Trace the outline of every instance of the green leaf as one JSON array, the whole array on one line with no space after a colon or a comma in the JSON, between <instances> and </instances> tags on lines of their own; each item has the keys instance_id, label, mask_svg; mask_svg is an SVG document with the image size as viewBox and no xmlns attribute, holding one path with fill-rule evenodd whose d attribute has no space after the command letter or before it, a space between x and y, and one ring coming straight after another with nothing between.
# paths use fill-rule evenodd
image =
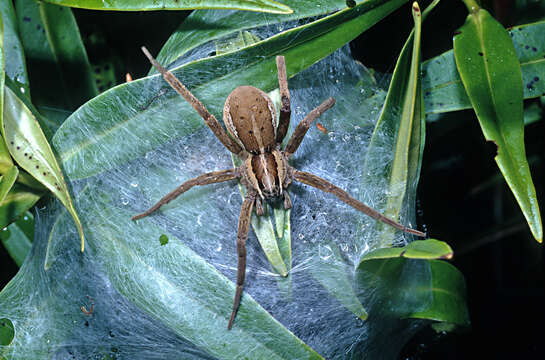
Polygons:
<instances>
[{"instance_id":1,"label":"green leaf","mask_svg":"<svg viewBox=\"0 0 545 360\"><path fill-rule=\"evenodd\" d=\"M385 194L375 194L375 198L364 200L395 221L400 221L400 209L414 209L414 196L419 177L425 136L425 119L423 109L420 73L420 60L421 14L417 3L413 3L413 16L415 23L415 29L409 36L399 56L382 110L374 131L367 151L363 173L365 185L384 189ZM380 223L376 223L380 233L379 247L391 246L394 240L395 229ZM427 15L439 1L434 1L423 14ZM385 160L384 148L390 148L389 154ZM409 203L406 207L401 206L405 202Z\"/></svg>"},{"instance_id":2,"label":"green leaf","mask_svg":"<svg viewBox=\"0 0 545 360\"><path fill-rule=\"evenodd\" d=\"M412 259L424 259L428 260L439 259L448 259L452 258L453 252L451 248L447 243L433 239L428 239L426 240L420 240L414 241L403 247L385 248L381 248L368 253L362 257L361 262L374 259L386 259L396 257L400 257Z\"/></svg>"},{"instance_id":3,"label":"green leaf","mask_svg":"<svg viewBox=\"0 0 545 360\"><path fill-rule=\"evenodd\" d=\"M18 31L18 26L12 1L0 1L0 12L2 16L3 24L3 35L5 63L5 71L8 77L14 81L22 85L26 94L29 94L28 79L25 61L25 57Z\"/></svg>"},{"instance_id":4,"label":"green leaf","mask_svg":"<svg viewBox=\"0 0 545 360\"><path fill-rule=\"evenodd\" d=\"M39 200L43 193L18 184L16 183L0 205L0 229L5 227L17 220L31 208Z\"/></svg>"},{"instance_id":5,"label":"green leaf","mask_svg":"<svg viewBox=\"0 0 545 360\"><path fill-rule=\"evenodd\" d=\"M288 275L288 268L280 251L279 244L283 237L277 237L273 226L272 215L273 210L282 211L281 209L274 208L264 203L264 207L266 210L266 214L262 216L256 216L255 213L252 215L251 222L252 227L261 246L266 255L269 262L275 272L284 277ZM240 185L242 194L243 189ZM289 253L291 256L291 249Z\"/></svg>"},{"instance_id":6,"label":"green leaf","mask_svg":"<svg viewBox=\"0 0 545 360\"><path fill-rule=\"evenodd\" d=\"M431 272L432 282L431 284L433 297L432 303L428 308L412 312L408 317L413 318L432 320L465 327L470 325L469 315L466 303L466 289L464 277L461 272L452 265L444 261L434 260L428 260Z\"/></svg>"},{"instance_id":7,"label":"green leaf","mask_svg":"<svg viewBox=\"0 0 545 360\"><path fill-rule=\"evenodd\" d=\"M130 347L143 348L137 342L144 336L153 344L161 346L160 341L138 327L140 319L161 335L165 333L184 343L181 350L216 358L320 358L309 346L321 347L318 351L326 350L328 345L335 348L331 358L364 344L370 332L389 335L390 330L378 320L373 326L350 314L342 289L333 298L308 274L306 258L319 244L312 244L308 238L297 243L298 268L293 273L295 294L302 295L303 301L293 303L262 285L275 283L277 276L253 272L268 265L258 248L249 246L250 254L257 249L259 257L249 257L249 276L234 328L229 332L225 328L232 304L234 285L227 277L234 278L235 250L233 238L235 232L238 194L224 191L223 186L198 188L162 213L135 223L129 220L137 207L181 180L203 170L211 161L216 166L228 164L227 156L206 128L196 133L203 120L192 116L191 108L183 111L184 101L170 91L161 78L137 80L140 84L129 92L112 94L120 87L98 96L116 103L96 118L85 104L78 124L64 125L72 131L55 138L59 148L70 149L71 135L79 136L88 129L85 145L97 143L95 149L72 163L73 167L84 169L105 159L95 174L100 174L106 168L112 171L74 183L76 203L88 231L88 251L82 256L72 249L76 236L68 213L55 218L51 203L40 221L50 233L37 233L32 261L27 261L19 274L0 294L0 316L16 319L17 340L10 351L28 351L34 358L62 357L68 343L85 355L98 355L96 337L81 336L95 330L106 346L122 338L110 339L103 330L115 327L134 339ZM230 53L217 60L192 68L203 71L192 78L191 66L179 68L177 75L196 87L207 106L215 106L215 115L220 114L222 95L241 83L246 82L273 89L277 84L273 52L258 43L259 51ZM354 22L342 32L331 26L312 33L313 27L279 40L274 49L283 53L285 45L302 48L290 53L293 74L311 63L340 43L337 37L349 38L369 24L365 22ZM353 129L362 119L351 111L347 120L336 106L336 118L323 117L341 129ZM47 236L57 242L53 256L57 258L45 276L41 266ZM340 221L330 225L343 231L335 241L342 242L353 235L345 224L352 219L333 215L327 219ZM118 107L124 110L125 119L133 117L133 128L127 129L123 120L114 123L120 131L108 135ZM95 315L88 318L79 310L87 293L97 301ZM105 160L114 151L128 151L135 151L122 161ZM226 75L226 82L217 81L210 86L206 79L202 83L198 78L211 72L213 80ZM137 133L131 131L158 123L157 132ZM348 277L341 277L337 283L345 286L355 273L352 265ZM210 155L196 150L200 144L205 150L208 144L215 144ZM161 246L158 238L162 233L169 238L168 246ZM250 295L272 311L270 315L258 305ZM310 131L306 141L316 140L316 131ZM333 149L340 142L326 140ZM163 112L170 102L179 105ZM275 219L276 233L283 227ZM308 346L288 330L307 340ZM314 224L321 227L328 224L317 220ZM330 337L337 329L342 336ZM245 74L231 75L231 69ZM313 326L323 333L316 336ZM290 315L299 318L294 325ZM90 185L87 190L80 190L84 184ZM38 292L44 296L26 296ZM188 155L176 158L181 151ZM311 38L323 34L325 39ZM154 162L149 160L160 159L166 162ZM155 156L164 151L169 155ZM338 25L350 24L350 19ZM352 170L348 175L358 177ZM329 213L337 213L328 206ZM345 81L338 82L344 89ZM146 156L150 149L157 150Z\"/></svg>"},{"instance_id":8,"label":"green leaf","mask_svg":"<svg viewBox=\"0 0 545 360\"><path fill-rule=\"evenodd\" d=\"M320 255L317 259L318 264L310 267L310 272L315 279L344 306L360 319L366 320L369 315L358 298L352 285L353 281L353 267L348 264L343 259L335 243L325 245L322 251L327 252Z\"/></svg>"},{"instance_id":9,"label":"green leaf","mask_svg":"<svg viewBox=\"0 0 545 360\"><path fill-rule=\"evenodd\" d=\"M59 5L80 8L99 10L135 11L158 10L178 10L201 9L213 8L214 9L231 9L282 14L288 14L294 12L289 7L273 0L208 0L204 1L200 0L164 0L160 2L153 0L111 0L107 1L97 0L46 0L47 2Z\"/></svg>"},{"instance_id":10,"label":"green leaf","mask_svg":"<svg viewBox=\"0 0 545 360\"><path fill-rule=\"evenodd\" d=\"M467 310L465 297L466 293L463 275L454 267L445 261L435 260L452 256L452 251L447 244L434 240L413 241L404 248L379 249L366 254L362 259L357 269L356 276L356 283L360 291L360 296L364 297L369 288L373 288L381 298L382 311L394 317L426 319L462 326L469 326L469 315ZM408 277L409 272L412 276Z\"/></svg>"},{"instance_id":11,"label":"green leaf","mask_svg":"<svg viewBox=\"0 0 545 360\"><path fill-rule=\"evenodd\" d=\"M7 251L18 266L20 267L23 263L31 248L34 230L34 219L31 213L27 211L26 213L15 222L11 224L0 232L0 238Z\"/></svg>"},{"instance_id":12,"label":"green leaf","mask_svg":"<svg viewBox=\"0 0 545 360\"><path fill-rule=\"evenodd\" d=\"M0 14L0 120L3 115L4 92L5 76L5 66L4 43L4 27L3 20L4 16L2 11ZM6 171L10 169L13 164L10 156L7 150L3 136L0 140L0 168L2 174Z\"/></svg>"},{"instance_id":13,"label":"green leaf","mask_svg":"<svg viewBox=\"0 0 545 360\"><path fill-rule=\"evenodd\" d=\"M248 30L263 26L263 18L261 14L255 13L246 13L242 16L236 12L228 13L214 10L193 11L169 38L157 56L157 60L164 65L168 65L186 53L208 42L220 40L237 38L241 32L251 34ZM312 17L321 17L347 7L345 0L287 0L283 2L295 11L291 14L267 16L267 24L270 25ZM157 74L156 70L151 66L149 74ZM218 18L221 18L221 26L214 25ZM210 24L210 26L202 26L202 24Z\"/></svg>"},{"instance_id":14,"label":"green leaf","mask_svg":"<svg viewBox=\"0 0 545 360\"><path fill-rule=\"evenodd\" d=\"M404 247L404 251L401 255L402 257L416 259L451 259L453 255L453 251L447 243L440 241L432 239L426 239L428 240L414 241L410 243Z\"/></svg>"},{"instance_id":15,"label":"green leaf","mask_svg":"<svg viewBox=\"0 0 545 360\"><path fill-rule=\"evenodd\" d=\"M485 138L497 144L497 155L495 159L502 173L518 202L536 240L541 242L543 237L541 218L534 187L525 153L523 111L523 85L520 65L511 38L505 29L485 9L478 9L468 15L465 23L454 38L454 51L457 67L466 90L477 115Z\"/></svg>"},{"instance_id":16,"label":"green leaf","mask_svg":"<svg viewBox=\"0 0 545 360\"><path fill-rule=\"evenodd\" d=\"M68 210L72 216L80 233L81 243L81 248L82 252L84 248L84 239L82 227L76 212L73 206L67 186L61 171L53 153L41 129L35 116L20 98L16 94L11 88L6 86L5 90L2 132L11 155L20 166L27 171L57 196Z\"/></svg>"},{"instance_id":17,"label":"green leaf","mask_svg":"<svg viewBox=\"0 0 545 360\"><path fill-rule=\"evenodd\" d=\"M457 70L453 50L450 50L436 57L426 61L422 64L424 101L425 108L427 114L438 113L468 109L472 107ZM545 40L543 36L545 29L545 21L517 26L509 30L522 71L524 100L538 97L545 93L545 46Z\"/></svg>"},{"instance_id":18,"label":"green leaf","mask_svg":"<svg viewBox=\"0 0 545 360\"><path fill-rule=\"evenodd\" d=\"M158 319L176 334L203 349L216 358L233 358L233 354L242 354L249 359L322 359L319 355L268 314L251 296L243 296L241 304L233 329L229 331L225 330L232 306L235 285L173 234L165 234L163 229L155 225L151 219L145 217L136 224L130 220L132 214L117 207L102 207L107 203L113 204L109 194L101 193L101 188L89 187L80 194L80 200L87 204L80 204L91 212L86 214L90 221L89 225L94 231L88 235L89 253L99 253L102 259L110 259L104 263L110 281L117 291L147 313ZM51 234L51 238L61 237L68 217L64 213ZM158 243L148 241L155 238L161 232L170 239L168 246L162 246ZM172 309L172 298L180 307L176 310ZM132 269L136 271L127 276L124 269ZM97 207L92 204L97 200L102 204ZM155 262L157 258L162 259L161 265ZM115 227L110 226L112 220L116 223Z\"/></svg>"},{"instance_id":19,"label":"green leaf","mask_svg":"<svg viewBox=\"0 0 545 360\"><path fill-rule=\"evenodd\" d=\"M3 176L0 176L0 204L1 204L14 184L16 180L19 173L18 169L16 166L12 166Z\"/></svg>"},{"instance_id":20,"label":"green leaf","mask_svg":"<svg viewBox=\"0 0 545 360\"><path fill-rule=\"evenodd\" d=\"M160 244L163 246L167 244L169 240L168 236L164 234L161 234L159 238Z\"/></svg>"},{"instance_id":21,"label":"green leaf","mask_svg":"<svg viewBox=\"0 0 545 360\"><path fill-rule=\"evenodd\" d=\"M10 154L4 139L1 136L0 141L0 174L4 174L12 168L13 164ZM2 85L0 89L0 98L1 96L0 105L0 116L2 116L3 102L3 92L4 86Z\"/></svg>"},{"instance_id":22,"label":"green leaf","mask_svg":"<svg viewBox=\"0 0 545 360\"><path fill-rule=\"evenodd\" d=\"M74 17L70 8L45 3L34 0L16 0L16 10L22 41L27 59L30 79L32 86L32 99L37 108L46 115L54 114L47 119L53 119L48 124L52 129L56 129L64 119L57 115L71 112L88 100L96 96L98 92L87 55Z\"/></svg>"},{"instance_id":23,"label":"green leaf","mask_svg":"<svg viewBox=\"0 0 545 360\"><path fill-rule=\"evenodd\" d=\"M9 345L12 341L14 337L15 333L13 324L9 319L5 318L0 318L0 344L1 346L5 346ZM2 352L0 352L0 355L2 355Z\"/></svg>"},{"instance_id":24,"label":"green leaf","mask_svg":"<svg viewBox=\"0 0 545 360\"><path fill-rule=\"evenodd\" d=\"M57 131L53 140L68 176L74 179L81 179L97 174L141 156L153 149L173 139L192 133L204 125L200 116L159 77L150 77L120 85L96 97L74 112ZM349 41L403 4L407 0L372 0L361 3L352 9L346 9L329 16L284 32L239 51L191 62L172 70L173 74L182 80L188 89L207 106L209 110L220 118L223 101L235 87L249 83L267 92L277 87L275 56L281 52L286 58L288 76L292 76L318 61ZM135 143L130 146L121 145L118 139L135 136L148 139L147 144ZM184 118L184 127L177 126L171 119ZM86 133L81 132L81 123L87 123ZM117 99L131 99L131 101L119 103ZM116 102L115 108L109 105Z\"/></svg>"}]
</instances>

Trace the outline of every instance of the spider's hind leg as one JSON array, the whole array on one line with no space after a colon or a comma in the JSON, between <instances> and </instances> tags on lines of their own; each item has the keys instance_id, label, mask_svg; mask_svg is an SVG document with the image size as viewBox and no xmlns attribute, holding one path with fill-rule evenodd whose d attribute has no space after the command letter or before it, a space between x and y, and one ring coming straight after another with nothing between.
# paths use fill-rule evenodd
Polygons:
<instances>
[{"instance_id":1,"label":"spider's hind leg","mask_svg":"<svg viewBox=\"0 0 545 360\"><path fill-rule=\"evenodd\" d=\"M246 262L246 242L248 235L250 224L251 214L255 201L256 193L253 191L248 191L242 205L238 224L237 247L238 259L237 276L236 289L232 311L227 327L229 331L232 326L239 307L242 295L245 278Z\"/></svg>"}]
</instances>

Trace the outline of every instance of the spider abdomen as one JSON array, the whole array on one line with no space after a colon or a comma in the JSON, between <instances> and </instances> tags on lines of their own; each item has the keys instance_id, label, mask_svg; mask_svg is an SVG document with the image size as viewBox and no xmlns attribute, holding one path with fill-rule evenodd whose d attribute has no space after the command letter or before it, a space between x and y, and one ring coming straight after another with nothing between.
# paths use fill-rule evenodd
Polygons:
<instances>
[{"instance_id":1,"label":"spider abdomen","mask_svg":"<svg viewBox=\"0 0 545 360\"><path fill-rule=\"evenodd\" d=\"M241 86L233 90L226 100L223 113L224 122L231 136L248 152L254 154L261 154L271 150L276 145L276 118L273 103L266 93L252 86Z\"/></svg>"}]
</instances>

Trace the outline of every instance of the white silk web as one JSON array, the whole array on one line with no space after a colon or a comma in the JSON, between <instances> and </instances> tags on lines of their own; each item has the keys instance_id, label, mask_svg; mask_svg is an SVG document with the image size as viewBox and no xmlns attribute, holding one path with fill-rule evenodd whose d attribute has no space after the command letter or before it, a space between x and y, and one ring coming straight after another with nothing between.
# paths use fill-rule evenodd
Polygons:
<instances>
[{"instance_id":1,"label":"white silk web","mask_svg":"<svg viewBox=\"0 0 545 360\"><path fill-rule=\"evenodd\" d=\"M397 320L388 315L389 305L371 279L364 290L355 286L354 271L362 255L377 247L375 222L330 195L295 182L290 189L294 206L291 212L291 269L287 278L280 277L271 267L252 229L247 244L247 272L243 300L232 331L226 330L234 292L237 262L235 241L238 218L242 199L236 182L216 184L190 190L149 218L135 223L129 218L144 210L181 182L205 172L232 168L231 156L206 127L201 126L180 136L180 130L190 127L180 115L161 111L168 99L158 90L166 85L158 78L149 88L157 93L153 113L133 126L144 127L146 123L169 117L169 127L145 136L120 122L121 130L110 140L98 141L89 122L72 122L71 129L88 137L90 143L96 142L95 157L137 144L151 144L155 135L169 138L143 156L124 163L104 164L109 170L84 179L71 181L72 192L87 235L87 247L84 254L79 253L79 238L69 216L56 202L36 211L36 237L32 251L20 272L0 296L0 318L8 318L15 324L16 336L11 346L1 349L9 359L45 358L60 359L124 359L307 358L309 353L295 348L293 334L327 359L370 358L392 358L422 323ZM386 195L384 189L364 186L363 166L368 143L385 96L367 69L352 59L348 46L338 51L289 80L292 103L292 117L289 135L297 123L313 108L330 96L336 97L337 104L318 120L327 134L312 126L293 159L292 166L325 178L371 206ZM127 116L137 114L144 109L137 99L109 97L107 106L126 108ZM415 263L406 269L407 280L430 275ZM219 119L224 99L218 99L216 104L206 104ZM210 45L191 52L191 59L209 55ZM404 209L401 221L408 225L410 209ZM402 245L406 240L398 231L395 242ZM185 81L192 83L199 74L187 74ZM283 332L267 312L291 332ZM365 322L362 318L361 306L371 315ZM161 234L170 239L165 246L160 243ZM236 323L247 324L248 331L239 330ZM69 141L56 135L55 142ZM185 101L179 98L173 109Z\"/></svg>"}]
</instances>

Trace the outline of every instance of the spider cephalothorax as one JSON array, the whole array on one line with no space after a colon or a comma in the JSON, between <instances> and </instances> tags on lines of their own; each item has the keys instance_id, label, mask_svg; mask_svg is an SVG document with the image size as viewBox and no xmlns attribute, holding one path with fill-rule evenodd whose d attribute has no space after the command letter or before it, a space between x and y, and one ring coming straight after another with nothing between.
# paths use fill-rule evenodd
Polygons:
<instances>
[{"instance_id":1,"label":"spider cephalothorax","mask_svg":"<svg viewBox=\"0 0 545 360\"><path fill-rule=\"evenodd\" d=\"M276 56L280 94L282 102L277 126L274 105L266 93L252 86L241 86L232 91L226 100L223 113L223 119L229 135L217 120L193 94L175 77L158 63L144 47L142 49L152 64L178 93L185 98L202 117L211 130L227 149L239 157L243 162L241 166L231 169L207 173L187 181L161 199L149 209L133 218L135 220L149 215L195 185L204 185L238 179L248 189L242 205L238 227L237 245L238 261L236 290L233 307L227 329L231 328L239 306L245 277L246 259L246 250L245 245L249 230L251 213L255 205L257 215L264 215L263 200L282 196L286 210L292 206L287 189L293 180L301 182L337 196L342 201L377 220L381 221L400 230L420 236L426 236L421 232L407 227L392 220L353 198L345 191L323 179L310 173L297 170L289 165L288 160L296 151L313 121L336 103L331 97L311 111L297 126L284 149L280 148L289 126L291 112L290 97L288 88L285 61L283 56Z\"/></svg>"}]
</instances>

